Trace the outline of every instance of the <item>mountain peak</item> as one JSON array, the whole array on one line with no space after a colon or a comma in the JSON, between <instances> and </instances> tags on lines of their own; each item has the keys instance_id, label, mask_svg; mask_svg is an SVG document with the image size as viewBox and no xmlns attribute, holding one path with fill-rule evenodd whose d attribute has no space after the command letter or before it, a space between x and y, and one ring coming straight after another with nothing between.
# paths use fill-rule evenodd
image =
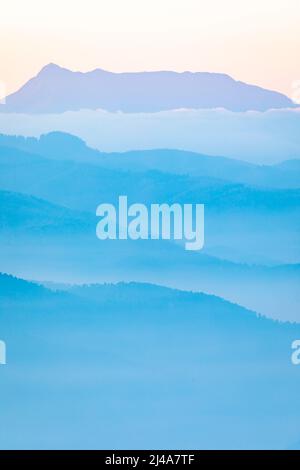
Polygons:
<instances>
[{"instance_id":1,"label":"mountain peak","mask_svg":"<svg viewBox=\"0 0 300 470\"><path fill-rule=\"evenodd\" d=\"M51 74L64 71L70 72L69 70L58 65L54 63L49 63L42 68L38 74L38 76L44 75L47 74Z\"/></svg>"}]
</instances>

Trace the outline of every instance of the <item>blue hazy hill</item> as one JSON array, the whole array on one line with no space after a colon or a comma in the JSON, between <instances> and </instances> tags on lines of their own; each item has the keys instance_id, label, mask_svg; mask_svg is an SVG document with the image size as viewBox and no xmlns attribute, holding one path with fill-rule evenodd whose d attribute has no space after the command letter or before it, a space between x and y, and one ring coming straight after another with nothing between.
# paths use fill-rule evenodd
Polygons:
<instances>
[{"instance_id":1,"label":"blue hazy hill","mask_svg":"<svg viewBox=\"0 0 300 470\"><path fill-rule=\"evenodd\" d=\"M52 132L41 136L39 138L31 137L15 136L0 134L0 145L3 147L17 149L32 154L37 154L49 158L53 158L59 160L70 160L94 163L96 163L102 153L87 146L83 140L73 135L61 132Z\"/></svg>"},{"instance_id":2,"label":"blue hazy hill","mask_svg":"<svg viewBox=\"0 0 300 470\"><path fill-rule=\"evenodd\" d=\"M11 449L86 448L105 449L155 448L242 449L284 449L298 440L300 411L297 406L300 381L298 370L290 364L291 343L300 333L299 326L267 320L252 312L213 296L176 291L152 285L131 283L114 285L66 286L67 291L51 291L41 286L0 274L0 336L7 343L8 365L1 369L0 380L1 395L0 448Z\"/></svg>"},{"instance_id":3,"label":"blue hazy hill","mask_svg":"<svg viewBox=\"0 0 300 470\"><path fill-rule=\"evenodd\" d=\"M280 165L276 179L269 171L278 167L250 166L261 173L264 184L255 186L227 179L232 172L238 180L246 179L249 172L248 165L226 159L197 156L201 164L194 175L188 175L178 163L188 155L183 152L176 153L178 174L170 173L177 165L169 163L169 173L150 169L161 161L159 154L144 152L133 154L136 160L150 159L149 166L131 169L128 163L119 169L118 160L131 154L118 155L115 168L104 163L117 155L104 155L87 147L81 140L61 133L53 133L38 139L13 138L2 136L1 141L6 147L0 147L0 187L3 191L0 195L2 228L0 236L2 269L30 278L76 282L95 282L133 280L165 284L179 288L200 290L218 295L276 318L298 319L299 246L299 204L300 190L272 188L273 181L297 181L297 162L286 162ZM96 225L95 208L102 202L116 203L120 194L127 194L130 202L143 202L148 205L154 202L206 203L204 252L192 254L185 252L181 246L153 241L140 242L99 242L94 234ZM173 154L164 151L169 162ZM274 266L271 270L261 265Z\"/></svg>"},{"instance_id":4,"label":"blue hazy hill","mask_svg":"<svg viewBox=\"0 0 300 470\"><path fill-rule=\"evenodd\" d=\"M98 241L95 231L98 218L90 214L68 209L31 196L5 191L0 191L1 214L0 219L0 256L2 269L25 278L65 282L111 282L135 280L162 284L184 289L192 289L216 294L275 318L299 320L298 304L299 300L298 288L300 272L299 264L274 266L270 267L234 262L213 256L206 249L202 252L186 252L183 247L170 241L152 240L116 240Z\"/></svg>"},{"instance_id":5,"label":"blue hazy hill","mask_svg":"<svg viewBox=\"0 0 300 470\"><path fill-rule=\"evenodd\" d=\"M115 202L119 194L126 194L130 200L146 203L168 201L173 199L179 202L183 198L188 202L195 203L200 201L215 209L250 209L262 209L279 211L286 208L289 210L298 209L299 202L300 188L292 189L268 189L241 184L210 176L198 176L180 175L153 170L135 172L124 169L113 169L91 164L66 160L52 160L34 155L13 148L0 147L1 188L25 192L45 198L74 209L88 210L94 212L95 205L105 197L107 201Z\"/></svg>"},{"instance_id":6,"label":"blue hazy hill","mask_svg":"<svg viewBox=\"0 0 300 470\"><path fill-rule=\"evenodd\" d=\"M1 209L0 216L0 229L3 234L6 231L13 232L17 235L20 229L24 235L25 230L27 234L34 233L38 236L42 234L57 234L61 235L69 233L73 235L94 229L94 220L91 214L76 212L61 206L56 205L29 195L0 190L0 205Z\"/></svg>"},{"instance_id":7,"label":"blue hazy hill","mask_svg":"<svg viewBox=\"0 0 300 470\"><path fill-rule=\"evenodd\" d=\"M151 112L183 108L200 109L223 108L234 111L242 111L253 110L264 111L269 109L295 107L294 103L283 94L233 80L229 75L212 73L170 72L113 73L98 69L87 73L75 72L62 68L54 64L49 64L42 69L38 75L27 82L16 92L7 97L6 104L0 106L1 112L42 113L58 113L71 110L90 109L103 109L109 111L138 112Z\"/></svg>"},{"instance_id":8,"label":"blue hazy hill","mask_svg":"<svg viewBox=\"0 0 300 470\"><path fill-rule=\"evenodd\" d=\"M76 211L88 211L94 215L96 207L102 202L116 203L120 194L127 194L130 202L143 202L147 204L161 202L206 203L206 248L212 254L232 261L265 264L296 263L300 262L299 243L299 189L277 189L251 186L205 175L191 176L184 174L174 174L151 170L137 172L124 169L106 168L100 165L67 160L40 157L37 153L32 154L15 148L0 147L0 188L5 190L30 194ZM292 174L297 174L293 169Z\"/></svg>"},{"instance_id":9,"label":"blue hazy hill","mask_svg":"<svg viewBox=\"0 0 300 470\"><path fill-rule=\"evenodd\" d=\"M61 132L53 132L43 135L39 138L16 136L0 135L0 151L2 156L5 152L13 157L13 151L8 149L17 149L27 153L34 154L57 160L70 160L85 163L91 163L105 168L135 172L144 172L148 170L157 170L163 172L200 177L207 177L256 186L272 188L300 188L300 173L299 160L287 161L277 165L258 165L222 157L210 156L179 150L159 149L118 153L104 153L89 147L80 138Z\"/></svg>"}]
</instances>

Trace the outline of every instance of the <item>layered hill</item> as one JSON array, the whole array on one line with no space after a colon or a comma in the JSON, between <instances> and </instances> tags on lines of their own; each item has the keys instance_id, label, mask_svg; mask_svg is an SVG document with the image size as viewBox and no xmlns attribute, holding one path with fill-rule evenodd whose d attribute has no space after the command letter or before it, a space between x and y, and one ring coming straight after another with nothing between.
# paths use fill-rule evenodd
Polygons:
<instances>
[{"instance_id":1,"label":"layered hill","mask_svg":"<svg viewBox=\"0 0 300 470\"><path fill-rule=\"evenodd\" d=\"M83 140L75 136L61 132L52 132L40 136L40 138L16 136L0 134L0 154L10 156L12 161L17 150L34 155L43 156L49 159L60 160L68 160L96 165L109 169L122 170L134 172L144 172L148 170L154 170L181 175L214 178L266 188L300 188L300 160L290 160L274 165L263 165L253 164L233 159L217 156L211 156L174 149L158 149L117 153L105 153L89 147Z\"/></svg>"},{"instance_id":2,"label":"layered hill","mask_svg":"<svg viewBox=\"0 0 300 470\"><path fill-rule=\"evenodd\" d=\"M65 291L50 290L38 284L0 274L0 332L7 345L8 365L2 368L0 376L1 398L0 448L44 449L51 448L139 448L150 447L181 448L180 444L187 448L284 449L298 440L299 409L296 405L300 383L297 369L290 363L291 343L299 334L299 325L274 322L216 297L167 289L153 285L132 283L112 285L66 286Z\"/></svg>"}]
</instances>

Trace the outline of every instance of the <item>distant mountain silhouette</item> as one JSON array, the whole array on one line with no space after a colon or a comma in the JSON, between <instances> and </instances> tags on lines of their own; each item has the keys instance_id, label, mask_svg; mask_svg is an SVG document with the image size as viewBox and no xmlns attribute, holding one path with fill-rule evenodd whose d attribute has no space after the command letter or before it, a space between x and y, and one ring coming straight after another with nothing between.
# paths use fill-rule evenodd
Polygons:
<instances>
[{"instance_id":1,"label":"distant mountain silhouette","mask_svg":"<svg viewBox=\"0 0 300 470\"><path fill-rule=\"evenodd\" d=\"M158 149L139 151L132 151L121 153L105 153L88 147L83 140L75 136L61 132L52 132L40 136L40 138L17 136L12 136L0 134L0 157L5 153L13 158L16 153L10 149L16 149L33 155L37 155L56 160L71 160L75 162L89 163L109 169L137 172L144 172L150 170L155 170L180 175L187 175L197 177L207 177L266 188L300 188L300 160L290 160L274 165L258 165L218 156L209 156L196 153L173 149Z\"/></svg>"},{"instance_id":2,"label":"distant mountain silhouette","mask_svg":"<svg viewBox=\"0 0 300 470\"><path fill-rule=\"evenodd\" d=\"M98 69L85 73L71 71L53 64L49 64L42 69L38 75L30 80L18 91L7 97L5 105L1 105L0 109L4 112L37 113L59 113L70 110L93 109L103 109L109 111L138 112L153 112L183 108L201 109L223 108L233 111L244 111L251 110L264 111L274 108L286 108L295 106L291 100L282 94L234 80L228 75L213 73L193 73L189 72L179 73L166 71L156 72L124 73L113 73Z\"/></svg>"}]
</instances>

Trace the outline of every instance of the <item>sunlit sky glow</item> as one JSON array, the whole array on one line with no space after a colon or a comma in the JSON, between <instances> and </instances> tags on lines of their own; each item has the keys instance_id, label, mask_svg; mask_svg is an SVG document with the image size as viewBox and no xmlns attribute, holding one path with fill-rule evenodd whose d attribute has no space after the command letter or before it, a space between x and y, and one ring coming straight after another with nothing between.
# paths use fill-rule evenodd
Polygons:
<instances>
[{"instance_id":1,"label":"sunlit sky glow","mask_svg":"<svg viewBox=\"0 0 300 470\"><path fill-rule=\"evenodd\" d=\"M0 81L4 82L8 93L14 91L35 74L47 63L53 62L73 70L87 71L98 67L116 72L149 70L206 71L227 73L237 79L280 91L292 96L292 83L300 79L300 0L102 0L73 1L69 0L4 0L1 5L0 18Z\"/></svg>"}]
</instances>

